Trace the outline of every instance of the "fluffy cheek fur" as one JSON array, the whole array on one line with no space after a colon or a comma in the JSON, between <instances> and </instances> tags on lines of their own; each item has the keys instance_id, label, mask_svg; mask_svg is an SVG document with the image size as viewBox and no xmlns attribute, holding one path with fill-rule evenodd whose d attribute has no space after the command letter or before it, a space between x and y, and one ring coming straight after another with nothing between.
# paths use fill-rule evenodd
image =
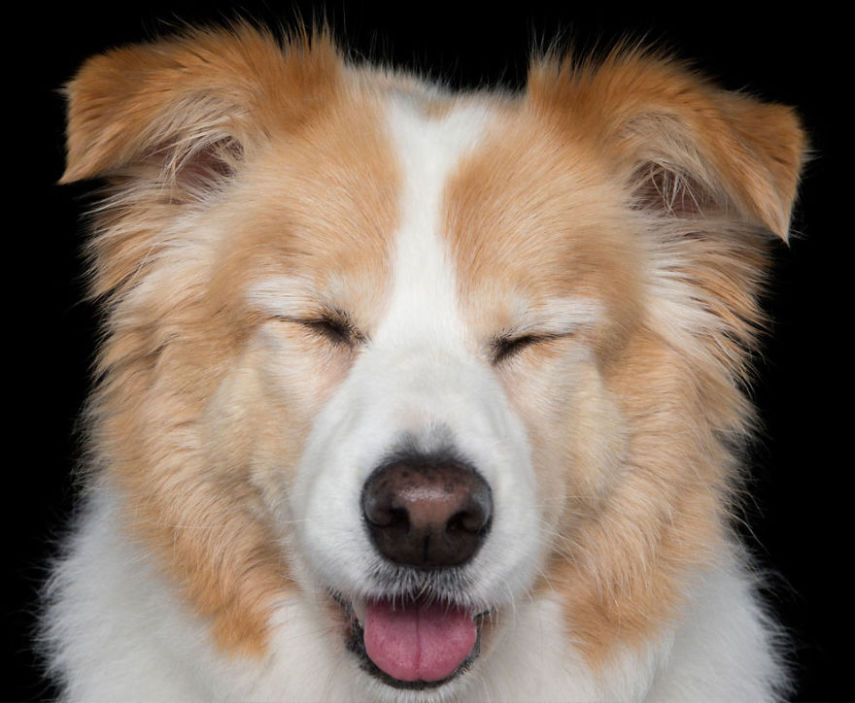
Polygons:
<instances>
[{"instance_id":1,"label":"fluffy cheek fur","mask_svg":"<svg viewBox=\"0 0 855 703\"><path fill-rule=\"evenodd\" d=\"M228 377L221 384L208 412L211 449L216 456L232 456L239 480L246 480L259 492L270 515L279 515L275 522L291 523L289 516L281 514L295 477L296 468L315 416L348 370L350 353L331 346L298 323L269 319L258 326L247 350Z\"/></svg>"},{"instance_id":2,"label":"fluffy cheek fur","mask_svg":"<svg viewBox=\"0 0 855 703\"><path fill-rule=\"evenodd\" d=\"M538 503L546 539L559 552L572 552L574 531L579 519L596 511L607 497L612 486L619 478L627 440L625 422L615 397L605 386L593 353L583 342L565 341L561 351L533 351L514 363L502 374L510 396L526 426L532 449L532 462L538 477Z\"/></svg>"}]
</instances>

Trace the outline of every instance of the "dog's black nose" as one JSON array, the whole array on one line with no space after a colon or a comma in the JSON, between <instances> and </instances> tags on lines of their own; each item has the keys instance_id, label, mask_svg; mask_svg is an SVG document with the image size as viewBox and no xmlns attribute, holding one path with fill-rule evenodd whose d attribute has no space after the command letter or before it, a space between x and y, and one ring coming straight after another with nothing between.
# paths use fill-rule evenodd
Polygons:
<instances>
[{"instance_id":1,"label":"dog's black nose","mask_svg":"<svg viewBox=\"0 0 855 703\"><path fill-rule=\"evenodd\" d=\"M473 557L480 547L489 530L492 516L491 488L476 471L457 460L419 455L400 459L382 466L373 472L365 484L362 495L362 509L372 541L381 554L395 563L421 568L438 568L462 565Z\"/></svg>"}]
</instances>

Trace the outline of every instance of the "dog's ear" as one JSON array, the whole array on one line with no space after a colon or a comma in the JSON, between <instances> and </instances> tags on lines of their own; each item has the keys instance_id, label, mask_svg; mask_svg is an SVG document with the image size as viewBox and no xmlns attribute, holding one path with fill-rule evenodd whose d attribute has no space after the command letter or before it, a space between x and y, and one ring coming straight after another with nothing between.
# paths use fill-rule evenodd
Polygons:
<instances>
[{"instance_id":1,"label":"dog's ear","mask_svg":"<svg viewBox=\"0 0 855 703\"><path fill-rule=\"evenodd\" d=\"M118 49L90 59L66 88L69 104L67 138L67 167L60 182L65 183L97 177L143 177L168 186L171 197L201 194L234 171L256 140L272 135L280 126L299 123L335 77L340 63L334 46L325 32L310 38L304 35L283 46L272 36L246 25L239 25L230 30L203 30L153 43Z\"/></svg>"},{"instance_id":2,"label":"dog's ear","mask_svg":"<svg viewBox=\"0 0 855 703\"><path fill-rule=\"evenodd\" d=\"M674 61L636 51L616 51L599 64L574 65L566 61L545 61L535 65L530 76L529 94L549 109L572 113L572 119L565 120L599 141L600 146L611 151L639 207L662 210L677 216L726 214L760 226L786 240L806 143L798 118L789 107L760 102L750 97L719 89Z\"/></svg>"}]
</instances>

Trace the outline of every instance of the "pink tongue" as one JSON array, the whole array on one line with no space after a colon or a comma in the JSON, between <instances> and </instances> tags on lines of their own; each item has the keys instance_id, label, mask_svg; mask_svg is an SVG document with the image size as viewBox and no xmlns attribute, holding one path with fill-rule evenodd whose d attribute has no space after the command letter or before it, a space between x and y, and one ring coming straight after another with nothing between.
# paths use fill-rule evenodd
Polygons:
<instances>
[{"instance_id":1,"label":"pink tongue","mask_svg":"<svg viewBox=\"0 0 855 703\"><path fill-rule=\"evenodd\" d=\"M367 604L364 626L364 642L367 655L385 674L402 681L437 681L450 676L470 654L477 637L476 626L471 616L464 609L437 604L428 605L415 603L393 605L389 600Z\"/></svg>"}]
</instances>

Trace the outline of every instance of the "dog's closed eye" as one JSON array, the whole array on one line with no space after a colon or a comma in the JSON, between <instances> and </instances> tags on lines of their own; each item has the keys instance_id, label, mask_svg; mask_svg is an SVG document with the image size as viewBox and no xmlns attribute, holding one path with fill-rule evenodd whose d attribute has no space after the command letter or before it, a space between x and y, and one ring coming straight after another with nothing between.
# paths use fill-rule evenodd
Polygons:
<instances>
[{"instance_id":1,"label":"dog's closed eye","mask_svg":"<svg viewBox=\"0 0 855 703\"><path fill-rule=\"evenodd\" d=\"M335 345L342 345L353 346L365 340L365 336L351 323L345 315L327 315L314 319L298 320L302 326Z\"/></svg>"},{"instance_id":2,"label":"dog's closed eye","mask_svg":"<svg viewBox=\"0 0 855 703\"><path fill-rule=\"evenodd\" d=\"M569 335L548 334L537 334L531 333L514 336L503 336L494 340L492 348L492 360L493 364L499 364L506 361L515 356L525 349L534 345L563 337Z\"/></svg>"}]
</instances>

